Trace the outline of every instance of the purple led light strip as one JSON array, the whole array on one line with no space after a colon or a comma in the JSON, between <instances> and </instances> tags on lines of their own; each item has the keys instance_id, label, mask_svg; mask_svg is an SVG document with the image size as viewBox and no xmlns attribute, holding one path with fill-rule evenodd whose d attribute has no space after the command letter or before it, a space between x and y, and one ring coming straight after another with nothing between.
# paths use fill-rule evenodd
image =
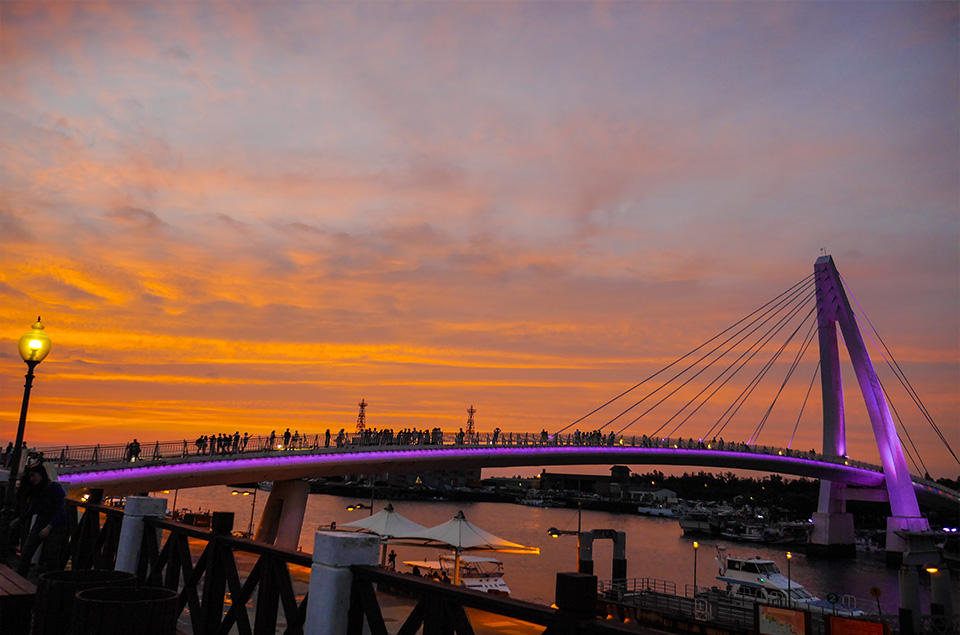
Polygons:
<instances>
[{"instance_id":1,"label":"purple led light strip","mask_svg":"<svg viewBox=\"0 0 960 635\"><path fill-rule=\"evenodd\" d=\"M827 474L855 484L877 486L883 483L883 475L865 468L796 457L730 451L685 449L588 446L536 446L517 448L440 448L292 454L265 457L198 461L174 464L131 466L62 474L60 481L94 487L99 483L116 483L126 481L157 481L222 473L235 479L237 472L294 472L299 465L305 474L315 474L326 465L350 466L362 471L376 465L406 464L419 461L429 464L422 469L433 469L430 465L439 462L459 463L466 459L482 462L486 460L498 466L589 464L595 457L598 462L607 462L607 456L628 463L630 458L644 459L643 463L656 463L653 458L665 459L664 464L697 465L751 469L768 469L774 466L782 466L784 472L804 476ZM670 458L685 460L672 463Z\"/></svg>"}]
</instances>

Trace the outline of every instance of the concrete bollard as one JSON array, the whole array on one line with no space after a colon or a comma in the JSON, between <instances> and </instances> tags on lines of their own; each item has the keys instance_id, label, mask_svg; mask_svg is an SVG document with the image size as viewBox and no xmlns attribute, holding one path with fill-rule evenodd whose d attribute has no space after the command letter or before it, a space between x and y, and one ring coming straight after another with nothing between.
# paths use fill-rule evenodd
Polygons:
<instances>
[{"instance_id":1,"label":"concrete bollard","mask_svg":"<svg viewBox=\"0 0 960 635\"><path fill-rule=\"evenodd\" d=\"M164 518L168 499L143 496L128 496L125 503L124 514L119 540L115 570L136 574L137 570L143 534L143 518L148 517L155 517Z\"/></svg>"},{"instance_id":2,"label":"concrete bollard","mask_svg":"<svg viewBox=\"0 0 960 635\"><path fill-rule=\"evenodd\" d=\"M352 574L348 568L352 565L377 565L381 538L377 536L340 532L316 532L309 588L309 596L304 635L340 635L347 631L347 619L351 596Z\"/></svg>"}]
</instances>

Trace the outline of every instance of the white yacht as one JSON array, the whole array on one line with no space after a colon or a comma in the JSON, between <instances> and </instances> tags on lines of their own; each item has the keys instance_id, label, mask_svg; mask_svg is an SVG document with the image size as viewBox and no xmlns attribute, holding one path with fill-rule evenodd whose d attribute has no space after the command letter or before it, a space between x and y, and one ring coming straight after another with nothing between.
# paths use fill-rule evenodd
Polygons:
<instances>
[{"instance_id":1,"label":"white yacht","mask_svg":"<svg viewBox=\"0 0 960 635\"><path fill-rule=\"evenodd\" d=\"M503 566L501 561L494 558L469 555L460 555L460 585L469 589L502 595L510 595L510 590L503 580ZM455 555L451 554L439 555L438 560L426 561L402 561L410 571L429 578L452 581L454 577Z\"/></svg>"},{"instance_id":2,"label":"white yacht","mask_svg":"<svg viewBox=\"0 0 960 635\"><path fill-rule=\"evenodd\" d=\"M852 596L844 596L837 604L832 604L813 595L797 582L790 580L782 574L776 564L771 560L756 557L750 558L728 557L723 550L718 550L717 562L721 566L717 580L726 583L726 591L731 597L765 604L802 609L814 612L831 613L839 615L862 615L863 611L857 609L851 604Z\"/></svg>"}]
</instances>

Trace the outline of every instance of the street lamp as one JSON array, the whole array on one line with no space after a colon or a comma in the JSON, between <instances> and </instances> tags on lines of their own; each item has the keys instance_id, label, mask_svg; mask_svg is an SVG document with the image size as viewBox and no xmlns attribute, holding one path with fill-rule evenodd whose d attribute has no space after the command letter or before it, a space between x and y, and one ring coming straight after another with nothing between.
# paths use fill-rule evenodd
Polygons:
<instances>
[{"instance_id":1,"label":"street lamp","mask_svg":"<svg viewBox=\"0 0 960 635\"><path fill-rule=\"evenodd\" d=\"M577 535L577 549L578 571L582 573L581 568L581 546L582 524L582 501L578 501L578 524L577 531L575 532L568 530L561 530L555 527L550 527L547 532L552 538L558 538L562 535Z\"/></svg>"},{"instance_id":2,"label":"street lamp","mask_svg":"<svg viewBox=\"0 0 960 635\"><path fill-rule=\"evenodd\" d=\"M34 369L47 355L51 348L51 340L43 331L44 327L38 315L38 321L33 324L31 330L20 338L18 345L20 355L28 366L16 439L9 469L9 478L4 497L3 509L0 513L0 559L5 563L9 554L10 532L10 523L14 517L15 488L20 466L21 454L28 404L34 376Z\"/></svg>"},{"instance_id":3,"label":"street lamp","mask_svg":"<svg viewBox=\"0 0 960 635\"><path fill-rule=\"evenodd\" d=\"M788 593L788 607L792 607L792 590L791 569L792 553L788 551L786 554L787 562L787 571Z\"/></svg>"},{"instance_id":4,"label":"street lamp","mask_svg":"<svg viewBox=\"0 0 960 635\"><path fill-rule=\"evenodd\" d=\"M253 538L252 525L253 527L254 516L255 510L257 489L255 488L252 493L253 498L252 498L250 518L248 526L247 537L251 539ZM247 491L233 490L232 495L248 496L252 492Z\"/></svg>"},{"instance_id":5,"label":"street lamp","mask_svg":"<svg viewBox=\"0 0 960 635\"><path fill-rule=\"evenodd\" d=\"M694 556L693 581L694 591L694 597L696 597L697 591L697 556L700 544L696 541L693 542Z\"/></svg>"},{"instance_id":6,"label":"street lamp","mask_svg":"<svg viewBox=\"0 0 960 635\"><path fill-rule=\"evenodd\" d=\"M373 514L373 505L368 505L364 503L356 503L358 504L348 506L346 507L347 511L351 511L365 509L369 509L371 517Z\"/></svg>"}]
</instances>

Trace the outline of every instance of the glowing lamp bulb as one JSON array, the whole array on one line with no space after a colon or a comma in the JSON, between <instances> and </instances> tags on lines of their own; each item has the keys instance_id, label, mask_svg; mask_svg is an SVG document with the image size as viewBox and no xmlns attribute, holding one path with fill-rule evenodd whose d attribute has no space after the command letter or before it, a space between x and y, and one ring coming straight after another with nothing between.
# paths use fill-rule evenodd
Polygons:
<instances>
[{"instance_id":1,"label":"glowing lamp bulb","mask_svg":"<svg viewBox=\"0 0 960 635\"><path fill-rule=\"evenodd\" d=\"M24 361L30 363L39 363L46 357L51 348L51 339L43 332L44 326L39 319L32 325L31 330L20 338L18 344L19 353Z\"/></svg>"}]
</instances>

